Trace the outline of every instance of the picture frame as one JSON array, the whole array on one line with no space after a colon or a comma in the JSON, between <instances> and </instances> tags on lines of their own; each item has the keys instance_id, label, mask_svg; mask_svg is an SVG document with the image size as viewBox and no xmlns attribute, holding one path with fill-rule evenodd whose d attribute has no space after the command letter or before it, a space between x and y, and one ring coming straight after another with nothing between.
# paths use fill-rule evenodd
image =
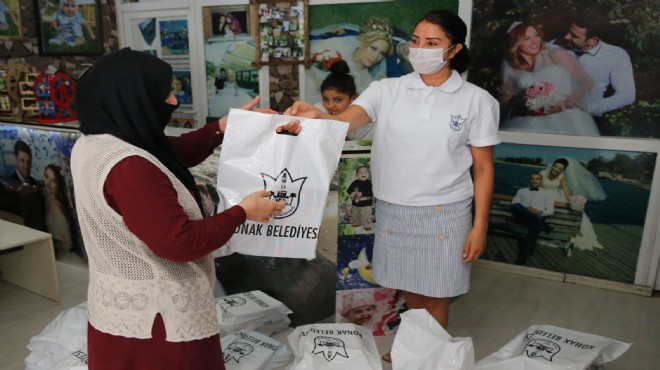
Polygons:
<instances>
[{"instance_id":1,"label":"picture frame","mask_svg":"<svg viewBox=\"0 0 660 370\"><path fill-rule=\"evenodd\" d=\"M21 95L34 95L34 83L32 82L22 81L20 82L19 83L19 90Z\"/></svg>"},{"instance_id":2,"label":"picture frame","mask_svg":"<svg viewBox=\"0 0 660 370\"><path fill-rule=\"evenodd\" d=\"M223 40L228 40L244 38L249 36L251 29L249 19L249 11L247 5L239 5L235 6L227 6L209 7L210 15L210 29L205 30L205 37L208 41Z\"/></svg>"},{"instance_id":3,"label":"picture frame","mask_svg":"<svg viewBox=\"0 0 660 370\"><path fill-rule=\"evenodd\" d=\"M37 102L35 98L22 98L21 101L21 108L25 111L38 112L38 106Z\"/></svg>"},{"instance_id":4,"label":"picture frame","mask_svg":"<svg viewBox=\"0 0 660 370\"><path fill-rule=\"evenodd\" d=\"M271 0L250 0L250 12L254 24L258 25L258 32L254 32L256 40L256 52L258 57L255 62L256 66L271 65L303 64L309 66L308 7L308 0L289 0L285 1Z\"/></svg>"},{"instance_id":5,"label":"picture frame","mask_svg":"<svg viewBox=\"0 0 660 370\"><path fill-rule=\"evenodd\" d=\"M40 55L99 55L103 52L101 28L100 5L100 0L77 0L77 5L73 7L66 5L60 9L60 2L56 0L37 0L35 4ZM81 28L80 32L72 31L74 23ZM76 20L62 24L67 17L72 17ZM52 25L57 23L57 29ZM70 0L65 4L71 4Z\"/></svg>"},{"instance_id":6,"label":"picture frame","mask_svg":"<svg viewBox=\"0 0 660 370\"><path fill-rule=\"evenodd\" d=\"M19 0L4 0L4 7L0 7L0 11L4 13L4 21L0 22L0 40L5 41L15 41L24 39L23 34L22 20Z\"/></svg>"}]
</instances>

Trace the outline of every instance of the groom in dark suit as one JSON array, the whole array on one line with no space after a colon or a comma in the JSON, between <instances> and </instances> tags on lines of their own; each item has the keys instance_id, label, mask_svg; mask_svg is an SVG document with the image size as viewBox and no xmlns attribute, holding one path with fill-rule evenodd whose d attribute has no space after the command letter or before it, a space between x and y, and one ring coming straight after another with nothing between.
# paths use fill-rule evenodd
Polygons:
<instances>
[{"instance_id":1,"label":"groom in dark suit","mask_svg":"<svg viewBox=\"0 0 660 370\"><path fill-rule=\"evenodd\" d=\"M12 177L12 178L20 183L20 184L39 185L38 181L31 176L32 164L32 152L30 147L23 141L19 140L14 144L14 152L16 164L16 170Z\"/></svg>"},{"instance_id":2,"label":"groom in dark suit","mask_svg":"<svg viewBox=\"0 0 660 370\"><path fill-rule=\"evenodd\" d=\"M545 221L546 218L554 213L554 200L552 194L540 187L542 183L542 178L540 174L536 173L530 175L529 182L531 186L519 189L512 201L511 211L516 221L528 227L528 233L526 238L523 243L519 246L518 256L514 264L523 265L526 261L533 253L541 230L549 232L553 229Z\"/></svg>"}]
</instances>

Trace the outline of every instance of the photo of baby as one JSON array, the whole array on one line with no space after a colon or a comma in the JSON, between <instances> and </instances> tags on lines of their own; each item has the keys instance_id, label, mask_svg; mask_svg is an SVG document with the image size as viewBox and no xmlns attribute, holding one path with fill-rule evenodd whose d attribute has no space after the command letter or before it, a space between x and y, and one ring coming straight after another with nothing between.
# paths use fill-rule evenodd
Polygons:
<instances>
[{"instance_id":1,"label":"photo of baby","mask_svg":"<svg viewBox=\"0 0 660 370\"><path fill-rule=\"evenodd\" d=\"M40 32L40 45L42 53L61 54L94 54L101 53L101 45L100 28L98 22L99 9L96 0L48 0L39 2Z\"/></svg>"}]
</instances>

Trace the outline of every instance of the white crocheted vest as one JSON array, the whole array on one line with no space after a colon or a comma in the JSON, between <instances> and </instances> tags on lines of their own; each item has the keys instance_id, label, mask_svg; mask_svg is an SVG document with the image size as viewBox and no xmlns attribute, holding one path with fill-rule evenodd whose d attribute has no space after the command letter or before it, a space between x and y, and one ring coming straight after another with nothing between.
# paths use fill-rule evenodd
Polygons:
<instances>
[{"instance_id":1,"label":"white crocheted vest","mask_svg":"<svg viewBox=\"0 0 660 370\"><path fill-rule=\"evenodd\" d=\"M77 141L72 151L71 164L78 217L89 261L90 278L88 292L89 321L97 330L114 335L136 338L150 338L154 319L158 312L162 315L167 335L166 340L172 342L189 341L208 337L220 332L213 300L213 288L215 283L214 264L210 255L191 262L175 262L157 256L136 236L125 225L121 216L108 205L104 197L103 190L106 177L115 164L130 156L138 156L147 159L167 175L178 195L178 202L193 220L202 219L199 208L190 192L171 172L152 155L110 135L83 135Z\"/></svg>"}]
</instances>

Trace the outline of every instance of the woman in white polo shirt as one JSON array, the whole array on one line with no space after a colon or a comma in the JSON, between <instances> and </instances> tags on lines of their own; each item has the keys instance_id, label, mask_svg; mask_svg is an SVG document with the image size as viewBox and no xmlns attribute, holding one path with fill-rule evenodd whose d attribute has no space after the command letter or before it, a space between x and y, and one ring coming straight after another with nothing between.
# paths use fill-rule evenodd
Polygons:
<instances>
[{"instance_id":1,"label":"woman in white polo shirt","mask_svg":"<svg viewBox=\"0 0 660 370\"><path fill-rule=\"evenodd\" d=\"M459 17L449 11L437 10L426 14L416 25L411 41L410 60L416 72L399 78L392 78L374 82L342 113L331 117L305 102L296 102L285 114L338 119L350 123L349 132L371 121L375 123L371 165L377 224L373 261L373 276L381 286L403 290L409 308L425 308L443 327L447 328L449 299L469 291L470 264L483 253L486 238L488 212L494 183L493 146L501 141L498 136L499 104L484 90L463 80L459 74L467 69L470 57L465 42L467 27ZM474 200L474 224L471 206Z\"/></svg>"}]
</instances>

